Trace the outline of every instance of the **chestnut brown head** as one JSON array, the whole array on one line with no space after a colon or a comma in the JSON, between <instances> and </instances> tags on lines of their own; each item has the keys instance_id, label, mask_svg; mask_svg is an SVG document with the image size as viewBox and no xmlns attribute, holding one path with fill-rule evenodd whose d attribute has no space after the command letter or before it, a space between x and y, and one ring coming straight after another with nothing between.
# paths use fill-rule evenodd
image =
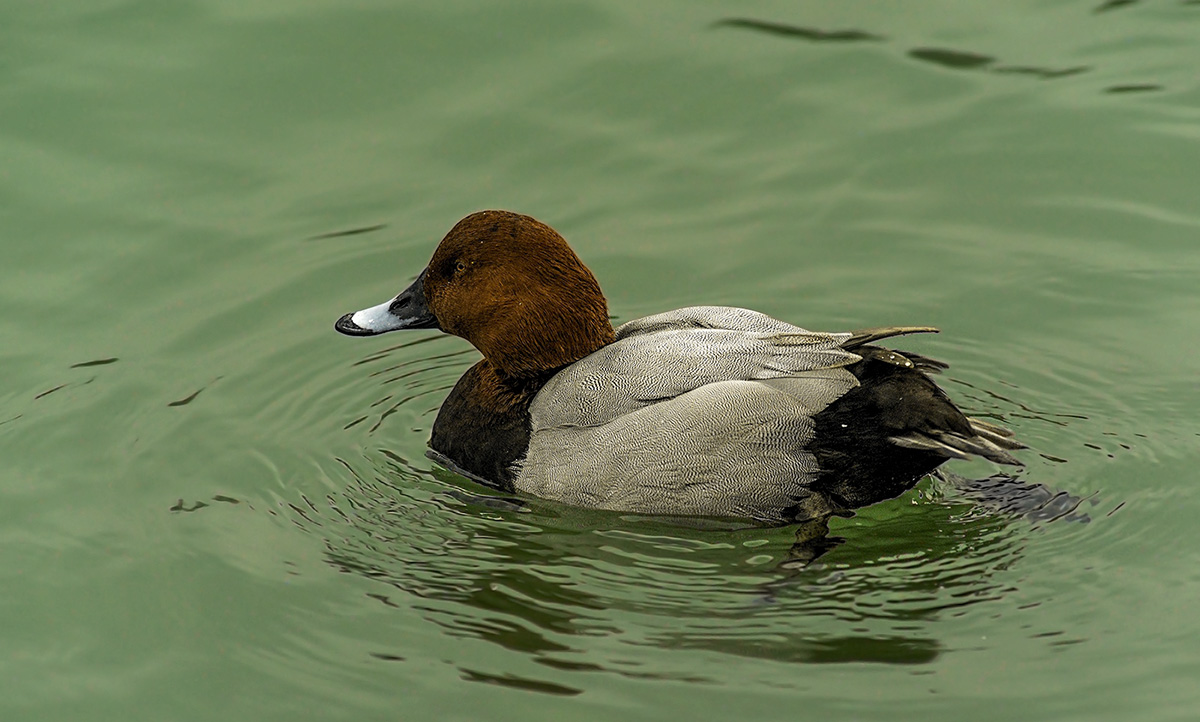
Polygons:
<instances>
[{"instance_id":1,"label":"chestnut brown head","mask_svg":"<svg viewBox=\"0 0 1200 722\"><path fill-rule=\"evenodd\" d=\"M408 289L384 304L343 316L334 327L349 335L369 335L410 328L437 328L470 341L503 377L524 378L539 375L571 363L614 340L606 303L596 279L556 231L533 218L506 211L491 210L474 213L459 221L442 240L427 267Z\"/></svg>"}]
</instances>

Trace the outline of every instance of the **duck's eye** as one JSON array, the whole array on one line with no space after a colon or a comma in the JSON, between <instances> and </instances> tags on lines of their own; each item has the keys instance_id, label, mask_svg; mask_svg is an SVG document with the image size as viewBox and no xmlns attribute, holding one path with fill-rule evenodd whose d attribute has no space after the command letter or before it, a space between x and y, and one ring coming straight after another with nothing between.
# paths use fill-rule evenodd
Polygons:
<instances>
[{"instance_id":1,"label":"duck's eye","mask_svg":"<svg viewBox=\"0 0 1200 722\"><path fill-rule=\"evenodd\" d=\"M466 268L466 264L459 260L456 264L455 269L456 273L462 273Z\"/></svg>"}]
</instances>

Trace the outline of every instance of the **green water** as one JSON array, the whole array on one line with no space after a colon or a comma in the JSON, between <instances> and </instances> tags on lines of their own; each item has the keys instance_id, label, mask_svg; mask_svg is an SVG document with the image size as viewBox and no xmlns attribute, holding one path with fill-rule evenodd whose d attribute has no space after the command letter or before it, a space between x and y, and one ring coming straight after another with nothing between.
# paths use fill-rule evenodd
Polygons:
<instances>
[{"instance_id":1,"label":"green water","mask_svg":"<svg viewBox=\"0 0 1200 722\"><path fill-rule=\"evenodd\" d=\"M1193 720L1200 717L1200 532L1198 528L1200 273L1200 5L1194 2L756 2L462 3L63 0L0 5L0 604L0 720L476 720L582 719ZM469 503L481 490L423 457L435 409L476 353L460 340L423 332L356 341L335 334L333 320L400 291L458 217L489 206L529 212L561 230L601 280L618 321L691 303L745 305L816 330L931 323L944 333L898 344L952 363L943 385L969 412L1000 417L1030 445L1024 479L1083 498L1091 523L1033 522L975 504L936 481L833 525L845 542L802 572L780 573L792 530L711 531L533 503L523 512ZM957 474L986 476L991 465L954 463Z\"/></svg>"}]
</instances>

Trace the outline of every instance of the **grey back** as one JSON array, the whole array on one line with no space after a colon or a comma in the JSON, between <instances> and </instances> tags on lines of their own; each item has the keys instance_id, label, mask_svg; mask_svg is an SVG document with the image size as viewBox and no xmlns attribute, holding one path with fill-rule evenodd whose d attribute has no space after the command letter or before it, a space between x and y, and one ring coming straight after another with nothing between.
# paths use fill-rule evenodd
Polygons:
<instances>
[{"instance_id":1,"label":"grey back","mask_svg":"<svg viewBox=\"0 0 1200 722\"><path fill-rule=\"evenodd\" d=\"M616 341L561 371L544 386L531 404L531 437L527 455L518 465L514 484L525 492L575 505L643 513L748 517L777 522L780 511L789 506L819 503L808 490L819 469L807 447L814 434L813 416L858 383L844 367L860 358L840 347L851 334L814 333L743 308L691 307L632 321L617 329Z\"/></svg>"}]
</instances>

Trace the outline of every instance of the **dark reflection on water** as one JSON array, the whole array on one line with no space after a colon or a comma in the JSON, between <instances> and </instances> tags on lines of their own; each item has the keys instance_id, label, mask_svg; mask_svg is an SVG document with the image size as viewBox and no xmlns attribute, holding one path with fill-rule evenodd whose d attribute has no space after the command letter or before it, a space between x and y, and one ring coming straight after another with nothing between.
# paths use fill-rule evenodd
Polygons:
<instances>
[{"instance_id":1,"label":"dark reflection on water","mask_svg":"<svg viewBox=\"0 0 1200 722\"><path fill-rule=\"evenodd\" d=\"M601 671L627 676L702 681L668 663L653 665L654 673L628 666L629 649L696 650L785 662L919 664L934 660L943 650L933 625L939 617L999 598L1012 589L994 578L1020 556L1021 529L1008 517L973 516L966 505L937 499L914 506L903 500L873 508L850 520L835 520L834 532L850 541L802 569L782 569L792 541L793 529L731 528L716 530L673 525L647 518L567 508L531 499L522 507L476 503L481 490L449 473L418 469L396 452L377 452L357 461L338 460L349 480L343 493L293 507L296 525L324 538L328 561L338 570L367 577L393 589L370 595L384 605L418 609L429 621L455 636L483 640L528 657L551 669ZM461 669L466 679L555 694L571 694L573 687L474 667Z\"/></svg>"},{"instance_id":2,"label":"dark reflection on water","mask_svg":"<svg viewBox=\"0 0 1200 722\"><path fill-rule=\"evenodd\" d=\"M1062 520L1087 523L1090 519L1089 515L1080 508L1086 502L1094 503L1094 496L1080 497L1039 484L1030 483L1008 474L999 474L979 479L969 479L945 470L939 470L939 475L953 484L959 492L976 503L996 512L1018 515L1036 523Z\"/></svg>"},{"instance_id":3,"label":"dark reflection on water","mask_svg":"<svg viewBox=\"0 0 1200 722\"><path fill-rule=\"evenodd\" d=\"M60 384L42 392L41 392L34 396L34 400L39 400L52 394L69 386L71 384L63 383L65 384Z\"/></svg>"},{"instance_id":4,"label":"dark reflection on water","mask_svg":"<svg viewBox=\"0 0 1200 722\"><path fill-rule=\"evenodd\" d=\"M117 362L119 359L115 357L110 357L108 358L104 358L72 364L69 368L83 368L97 366L108 365Z\"/></svg>"},{"instance_id":5,"label":"dark reflection on water","mask_svg":"<svg viewBox=\"0 0 1200 722\"><path fill-rule=\"evenodd\" d=\"M915 59L956 70L985 70L1002 74L1027 75L1042 79L1054 79L1081 74L1090 70L1088 66L1077 66L1057 69L1023 65L997 65L997 58L971 52L940 48L915 48L908 51L908 55Z\"/></svg>"},{"instance_id":6,"label":"dark reflection on water","mask_svg":"<svg viewBox=\"0 0 1200 722\"><path fill-rule=\"evenodd\" d=\"M1141 0L1107 0L1105 2L1093 9L1095 13L1101 13L1127 6L1137 4L1141 2Z\"/></svg>"},{"instance_id":7,"label":"dark reflection on water","mask_svg":"<svg viewBox=\"0 0 1200 722\"><path fill-rule=\"evenodd\" d=\"M884 36L874 34L858 30L839 30L831 31L746 18L725 18L714 23L714 27L730 27L746 29L770 34L816 42L873 42L887 40Z\"/></svg>"},{"instance_id":8,"label":"dark reflection on water","mask_svg":"<svg viewBox=\"0 0 1200 722\"><path fill-rule=\"evenodd\" d=\"M985 67L995 62L995 58L987 56L969 52L937 48L916 48L908 51L910 57L952 69L975 69Z\"/></svg>"},{"instance_id":9,"label":"dark reflection on water","mask_svg":"<svg viewBox=\"0 0 1200 722\"><path fill-rule=\"evenodd\" d=\"M168 403L167 406L172 408L185 406L191 403L197 399L203 391L205 391L211 384L221 380L222 377L217 376L211 383L196 390L190 394L180 399Z\"/></svg>"},{"instance_id":10,"label":"dark reflection on water","mask_svg":"<svg viewBox=\"0 0 1200 722\"><path fill-rule=\"evenodd\" d=\"M908 56L919 61L954 70L983 71L1007 75L1026 76L1042 80L1051 80L1079 75L1093 70L1090 66L1047 67L1023 63L1001 64L1001 60L993 56L968 50L936 47L915 47L905 51ZM813 42L881 42L887 40L886 36L862 30L842 30L830 31L766 20L746 18L726 18L713 23L714 27L742 29L782 37ZM1105 89L1106 93L1139 92L1162 89L1160 85L1150 84L1114 86ZM1127 4L1133 0L1114 0L1095 10L1101 12Z\"/></svg>"},{"instance_id":11,"label":"dark reflection on water","mask_svg":"<svg viewBox=\"0 0 1200 722\"><path fill-rule=\"evenodd\" d=\"M541 680L536 680L520 677L512 674L496 675L460 667L466 680L495 684L525 691L530 691L548 694L572 696L582 693L583 690L569 687Z\"/></svg>"},{"instance_id":12,"label":"dark reflection on water","mask_svg":"<svg viewBox=\"0 0 1200 722\"><path fill-rule=\"evenodd\" d=\"M1022 402L988 389L984 389L965 381L952 377L946 377L948 382L970 389L970 393L962 394L963 399L983 407L995 407L995 402L1000 402L1011 409L1004 414L1015 418L1023 418L1064 427L1074 420L1088 420L1085 415L1067 412L1052 412L1037 410ZM1005 417L994 410L981 413L971 410L974 416L994 419L1002 423Z\"/></svg>"},{"instance_id":13,"label":"dark reflection on water","mask_svg":"<svg viewBox=\"0 0 1200 722\"><path fill-rule=\"evenodd\" d=\"M442 354L426 354L406 358L371 371L367 377L387 392L367 406L374 413L356 417L344 425L343 429L348 430L370 419L375 419L369 428L370 434L378 431L390 417L414 400L448 392L467 365L463 359L478 355L472 348L462 348ZM422 344L447 341L450 337L441 334L421 337L375 351L352 365L356 367L389 361L393 352L411 349ZM398 393L389 387L398 383L402 388ZM434 413L437 407L430 407L424 415Z\"/></svg>"},{"instance_id":14,"label":"dark reflection on water","mask_svg":"<svg viewBox=\"0 0 1200 722\"><path fill-rule=\"evenodd\" d=\"M786 662L826 664L831 663L847 663L922 664L934 661L942 653L941 645L933 639L916 639L897 636L872 637L856 636L813 638L797 635L765 639L743 638L738 637L705 639L701 636L670 638L660 640L675 648L713 650L748 658L763 658Z\"/></svg>"},{"instance_id":15,"label":"dark reflection on water","mask_svg":"<svg viewBox=\"0 0 1200 722\"><path fill-rule=\"evenodd\" d=\"M310 237L307 240L313 241L318 240L327 240L348 237L365 234L385 229L387 228L387 224L377 224L368 226L352 228L324 233Z\"/></svg>"},{"instance_id":16,"label":"dark reflection on water","mask_svg":"<svg viewBox=\"0 0 1200 722\"><path fill-rule=\"evenodd\" d=\"M32 401L38 401L66 388L89 385L96 381L97 376L90 376L85 380L77 382L65 382L39 392L32 397ZM75 363L68 366L69 369L86 368L109 365L118 361L118 358L110 357ZM0 425L21 419L25 414L16 414L0 422Z\"/></svg>"},{"instance_id":17,"label":"dark reflection on water","mask_svg":"<svg viewBox=\"0 0 1200 722\"><path fill-rule=\"evenodd\" d=\"M182 398L168 403L167 407L176 407L185 406L193 402L201 393L205 389L201 388Z\"/></svg>"},{"instance_id":18,"label":"dark reflection on water","mask_svg":"<svg viewBox=\"0 0 1200 722\"><path fill-rule=\"evenodd\" d=\"M1060 69L1054 69L1031 66L997 66L989 69L993 72L1001 74L1027 75L1042 79L1053 79L1077 75L1091 70L1090 66L1077 66Z\"/></svg>"},{"instance_id":19,"label":"dark reflection on water","mask_svg":"<svg viewBox=\"0 0 1200 722\"><path fill-rule=\"evenodd\" d=\"M1127 94L1134 93L1155 92L1165 90L1164 86L1158 84L1146 83L1141 84L1130 84L1110 86L1105 88L1105 92L1111 94Z\"/></svg>"}]
</instances>

